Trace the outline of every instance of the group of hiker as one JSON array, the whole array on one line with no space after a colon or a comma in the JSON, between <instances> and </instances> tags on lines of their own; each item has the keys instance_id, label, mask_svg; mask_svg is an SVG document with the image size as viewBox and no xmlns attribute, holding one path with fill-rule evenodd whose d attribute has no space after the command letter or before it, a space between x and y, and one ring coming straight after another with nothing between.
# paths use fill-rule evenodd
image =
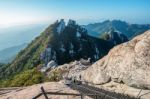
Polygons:
<instances>
[{"instance_id":1,"label":"group of hiker","mask_svg":"<svg viewBox=\"0 0 150 99\"><path fill-rule=\"evenodd\" d=\"M71 83L77 84L81 84L83 82L81 80L82 78L80 74L78 77L78 80L76 76L68 78L65 78L67 85L69 85Z\"/></svg>"},{"instance_id":2,"label":"group of hiker","mask_svg":"<svg viewBox=\"0 0 150 99\"><path fill-rule=\"evenodd\" d=\"M75 75L72 79L74 83L75 83L77 79ZM81 75L79 75L79 77L78 81L81 81Z\"/></svg>"}]
</instances>

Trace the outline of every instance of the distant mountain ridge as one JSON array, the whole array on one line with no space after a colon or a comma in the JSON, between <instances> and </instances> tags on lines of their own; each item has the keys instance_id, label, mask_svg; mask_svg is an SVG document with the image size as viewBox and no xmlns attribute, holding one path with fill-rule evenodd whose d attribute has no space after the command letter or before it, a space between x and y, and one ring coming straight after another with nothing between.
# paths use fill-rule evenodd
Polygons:
<instances>
[{"instance_id":1,"label":"distant mountain ridge","mask_svg":"<svg viewBox=\"0 0 150 99\"><path fill-rule=\"evenodd\" d=\"M138 25L140 24L130 24L124 21L119 20L115 20L109 21L111 20L107 20L99 23L89 24L84 26L88 31L89 35L96 37L98 37L104 33L107 32L112 28L113 28L118 31L122 33L127 36L128 39L131 39L136 36L150 29L150 25L148 24Z\"/></svg>"},{"instance_id":2,"label":"distant mountain ridge","mask_svg":"<svg viewBox=\"0 0 150 99\"><path fill-rule=\"evenodd\" d=\"M27 43L25 43L20 45L19 45L8 48L4 49L0 51L0 63L2 63L6 64L12 62L12 61L16 56L19 51L20 53L20 50L24 49L27 45Z\"/></svg>"},{"instance_id":3,"label":"distant mountain ridge","mask_svg":"<svg viewBox=\"0 0 150 99\"><path fill-rule=\"evenodd\" d=\"M0 50L2 50L13 46L20 45L24 43L30 43L35 37L39 36L42 31L46 28L47 24L32 24L30 25L23 25L15 26L7 28L1 28L0 31Z\"/></svg>"}]
</instances>

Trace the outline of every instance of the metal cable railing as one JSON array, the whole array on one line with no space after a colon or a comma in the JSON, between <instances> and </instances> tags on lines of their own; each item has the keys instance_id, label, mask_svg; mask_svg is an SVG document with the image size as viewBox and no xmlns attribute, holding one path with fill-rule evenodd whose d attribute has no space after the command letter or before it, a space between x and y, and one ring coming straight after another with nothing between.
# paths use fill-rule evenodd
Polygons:
<instances>
[{"instance_id":1,"label":"metal cable railing","mask_svg":"<svg viewBox=\"0 0 150 99\"><path fill-rule=\"evenodd\" d=\"M94 94L82 94L68 93L62 93L58 92L60 93L56 92L46 92L42 86L41 89L42 92L37 95L31 99L37 99L41 96L44 95L45 99L49 99L48 96L49 95L67 95L76 96L80 96L81 98L82 99L83 99L84 96L93 96L98 97ZM94 98L97 99L99 98Z\"/></svg>"}]
</instances>

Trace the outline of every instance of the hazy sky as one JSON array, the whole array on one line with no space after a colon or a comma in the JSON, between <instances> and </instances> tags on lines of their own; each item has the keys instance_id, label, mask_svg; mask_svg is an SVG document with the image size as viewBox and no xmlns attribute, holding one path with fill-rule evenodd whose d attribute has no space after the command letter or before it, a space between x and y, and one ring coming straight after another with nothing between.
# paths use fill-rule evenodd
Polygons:
<instances>
[{"instance_id":1,"label":"hazy sky","mask_svg":"<svg viewBox=\"0 0 150 99\"><path fill-rule=\"evenodd\" d=\"M58 19L62 18L69 19L69 18L77 20L81 23L86 23L91 22L102 21L106 19L118 19L125 20L132 23L150 23L150 0L0 0L0 26L6 26L18 24L27 24L52 21Z\"/></svg>"}]
</instances>

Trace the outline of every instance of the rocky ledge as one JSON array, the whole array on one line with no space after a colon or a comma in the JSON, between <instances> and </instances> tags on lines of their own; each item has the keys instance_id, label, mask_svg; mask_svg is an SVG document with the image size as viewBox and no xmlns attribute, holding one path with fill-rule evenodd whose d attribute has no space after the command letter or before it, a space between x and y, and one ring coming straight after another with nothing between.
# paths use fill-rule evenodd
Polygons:
<instances>
[{"instance_id":1,"label":"rocky ledge","mask_svg":"<svg viewBox=\"0 0 150 99\"><path fill-rule=\"evenodd\" d=\"M43 86L44 90L47 92L53 92L68 93L79 94L79 92L78 92L74 90L73 90L67 86L62 82L61 81L59 82L48 82L40 84L38 84L26 87L10 88L1 88L0 91L0 99L31 99L36 96L40 93L41 93L41 86ZM65 96L59 95L48 95L49 98L54 99L77 99L81 97L75 96L70 96L72 95L68 96L64 95ZM42 96L37 99L45 99L44 95L42 95ZM91 99L88 97L86 97L86 99Z\"/></svg>"}]
</instances>

